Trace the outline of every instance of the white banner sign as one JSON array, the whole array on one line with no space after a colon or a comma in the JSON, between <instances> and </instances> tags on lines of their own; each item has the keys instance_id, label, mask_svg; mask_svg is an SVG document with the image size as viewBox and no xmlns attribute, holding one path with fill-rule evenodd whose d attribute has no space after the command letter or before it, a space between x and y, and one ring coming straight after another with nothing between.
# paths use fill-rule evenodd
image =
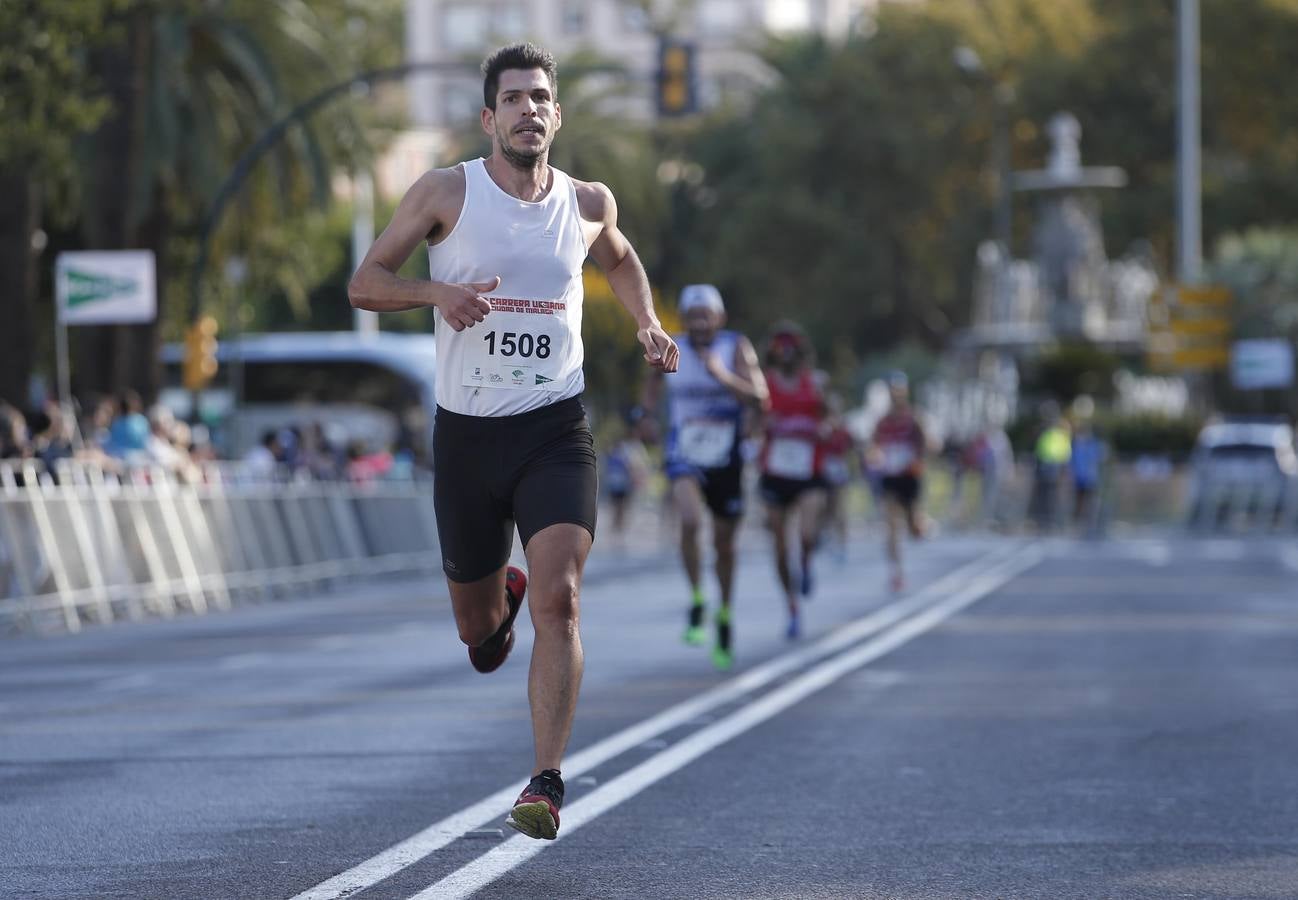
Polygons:
<instances>
[{"instance_id":1,"label":"white banner sign","mask_svg":"<svg viewBox=\"0 0 1298 900\"><path fill-rule=\"evenodd\" d=\"M56 262L56 295L59 322L66 325L137 323L152 322L156 317L156 266L153 252L145 250L134 251L89 251L60 253Z\"/></svg>"},{"instance_id":2,"label":"white banner sign","mask_svg":"<svg viewBox=\"0 0 1298 900\"><path fill-rule=\"evenodd\" d=\"M1232 347L1230 371L1233 385L1238 389L1247 390L1290 387L1294 381L1294 353L1292 345L1286 339L1253 339L1236 341Z\"/></svg>"}]
</instances>

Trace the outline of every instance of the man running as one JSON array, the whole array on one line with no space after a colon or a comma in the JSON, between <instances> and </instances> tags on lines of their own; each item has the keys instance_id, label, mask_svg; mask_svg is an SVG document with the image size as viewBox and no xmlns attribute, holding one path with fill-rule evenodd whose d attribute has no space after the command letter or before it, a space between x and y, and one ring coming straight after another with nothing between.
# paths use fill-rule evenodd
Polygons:
<instances>
[{"instance_id":1,"label":"man running","mask_svg":"<svg viewBox=\"0 0 1298 900\"><path fill-rule=\"evenodd\" d=\"M579 628L579 596L584 563L593 541L596 513L596 457L583 406L582 267L588 254L603 268L617 297L633 316L646 362L657 371L673 372L678 350L656 318L644 269L618 226L615 200L603 184L581 182L548 165L548 150L562 123L554 61L549 53L528 43L500 48L484 62L483 130L492 137L492 156L428 172L410 189L353 278L348 292L353 306L382 313L433 307L437 342L437 412L433 443L435 507L443 560L457 626L475 670L490 673L503 663L514 643L514 624L529 578L522 570L507 566L516 523L531 575L531 614L535 635L528 685L536 766L507 823L532 838L555 838L564 791L559 764L570 734L583 668ZM428 244L431 282L404 280L395 273L419 244Z\"/></svg>"},{"instance_id":2,"label":"man running","mask_svg":"<svg viewBox=\"0 0 1298 900\"><path fill-rule=\"evenodd\" d=\"M813 587L812 558L820 536L826 500L822 474L824 426L827 413L822 377L813 369L811 348L807 337L797 325L787 322L776 325L769 342L764 373L770 397L765 425L765 438L760 457L761 475L760 488L768 509L768 527L773 537L777 577L785 594L789 617L786 636L795 640L801 633L799 596L810 596ZM798 525L800 556L799 580L795 583L789 559L788 529L795 519Z\"/></svg>"},{"instance_id":3,"label":"man running","mask_svg":"<svg viewBox=\"0 0 1298 900\"><path fill-rule=\"evenodd\" d=\"M924 536L924 527L918 503L921 492L924 457L927 447L927 439L918 418L910 407L908 383L905 373L897 372L889 376L888 382L891 404L889 411L877 423L868 451L873 465L882 475L881 484L886 532L886 550L891 570L890 586L894 592L901 592L905 587L900 548L900 531L904 521L914 539Z\"/></svg>"},{"instance_id":4,"label":"man running","mask_svg":"<svg viewBox=\"0 0 1298 900\"><path fill-rule=\"evenodd\" d=\"M680 552L692 594L684 640L691 645L705 643L705 595L702 584L699 536L705 508L711 515L716 572L720 590L720 607L716 616L716 641L712 655L713 664L723 672L733 665L731 610L736 534L743 508L741 434L746 404L764 405L768 394L753 345L744 335L724 329L726 311L719 291L713 285L688 285L681 293L679 307L687 333L676 337L680 350L679 372L667 383L670 423L665 458L667 476L671 480L673 501L681 523ZM657 406L665 379L654 372L645 384L644 407L652 411Z\"/></svg>"}]
</instances>

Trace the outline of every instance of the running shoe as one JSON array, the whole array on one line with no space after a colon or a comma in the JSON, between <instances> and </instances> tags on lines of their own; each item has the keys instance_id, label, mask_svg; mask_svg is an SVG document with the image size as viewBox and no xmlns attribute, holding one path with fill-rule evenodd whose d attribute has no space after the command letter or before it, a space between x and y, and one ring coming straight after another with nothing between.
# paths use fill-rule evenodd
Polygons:
<instances>
[{"instance_id":1,"label":"running shoe","mask_svg":"<svg viewBox=\"0 0 1298 900\"><path fill-rule=\"evenodd\" d=\"M895 594L902 594L905 590L905 580L902 574L899 572L892 575L890 579L890 585L891 591Z\"/></svg>"},{"instance_id":2,"label":"running shoe","mask_svg":"<svg viewBox=\"0 0 1298 900\"><path fill-rule=\"evenodd\" d=\"M485 673L493 672L502 665L512 649L515 639L514 623L524 598L527 584L527 576L521 569L509 565L506 575L506 597L509 608L508 614L495 634L480 646L468 648L468 654L472 665L478 672Z\"/></svg>"},{"instance_id":3,"label":"running shoe","mask_svg":"<svg viewBox=\"0 0 1298 900\"><path fill-rule=\"evenodd\" d=\"M731 668L733 664L731 625L729 606L723 605L718 611L716 619L717 632L715 645L712 654L712 664L720 671L725 671Z\"/></svg>"},{"instance_id":4,"label":"running shoe","mask_svg":"<svg viewBox=\"0 0 1298 900\"><path fill-rule=\"evenodd\" d=\"M800 620L797 614L790 615L790 617L786 632L786 638L789 640L795 640L799 638L801 634Z\"/></svg>"},{"instance_id":5,"label":"running shoe","mask_svg":"<svg viewBox=\"0 0 1298 900\"><path fill-rule=\"evenodd\" d=\"M552 840L556 838L560 820L559 812L564 796L564 786L559 770L548 769L533 778L516 801L506 824L523 834L534 839Z\"/></svg>"},{"instance_id":6,"label":"running shoe","mask_svg":"<svg viewBox=\"0 0 1298 900\"><path fill-rule=\"evenodd\" d=\"M809 562L803 568L801 572L801 581L800 585L801 595L805 598L809 598L813 592L814 588L814 581L811 566Z\"/></svg>"},{"instance_id":7,"label":"running shoe","mask_svg":"<svg viewBox=\"0 0 1298 900\"><path fill-rule=\"evenodd\" d=\"M687 628L683 636L684 642L689 645L696 646L704 644L707 637L704 626L705 614L705 606L703 602L695 599L690 608Z\"/></svg>"}]
</instances>

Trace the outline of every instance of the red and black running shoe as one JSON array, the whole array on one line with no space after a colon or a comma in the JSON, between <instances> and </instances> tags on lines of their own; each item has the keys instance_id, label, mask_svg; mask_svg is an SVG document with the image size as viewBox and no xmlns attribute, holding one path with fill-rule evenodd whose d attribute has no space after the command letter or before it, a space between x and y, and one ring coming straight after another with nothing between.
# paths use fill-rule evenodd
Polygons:
<instances>
[{"instance_id":1,"label":"red and black running shoe","mask_svg":"<svg viewBox=\"0 0 1298 900\"><path fill-rule=\"evenodd\" d=\"M480 646L468 648L468 654L472 665L479 673L490 673L500 667L508 656L514 644L514 623L523 601L527 584L527 576L520 568L508 566L506 576L506 597L509 608L508 614L495 634Z\"/></svg>"},{"instance_id":2,"label":"red and black running shoe","mask_svg":"<svg viewBox=\"0 0 1298 900\"><path fill-rule=\"evenodd\" d=\"M548 769L533 777L516 802L506 823L524 835L536 839L552 840L556 838L559 825L559 809L563 803L564 785L558 770Z\"/></svg>"}]
</instances>

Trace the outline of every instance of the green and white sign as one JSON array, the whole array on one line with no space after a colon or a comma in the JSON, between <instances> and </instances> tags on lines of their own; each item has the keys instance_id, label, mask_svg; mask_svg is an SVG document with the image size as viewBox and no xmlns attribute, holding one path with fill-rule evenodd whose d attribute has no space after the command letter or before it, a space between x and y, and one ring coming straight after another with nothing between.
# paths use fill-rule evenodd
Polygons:
<instances>
[{"instance_id":1,"label":"green and white sign","mask_svg":"<svg viewBox=\"0 0 1298 900\"><path fill-rule=\"evenodd\" d=\"M127 251L86 251L60 253L56 262L56 295L59 323L66 325L85 325L152 322L157 315L155 254L146 250Z\"/></svg>"}]
</instances>

